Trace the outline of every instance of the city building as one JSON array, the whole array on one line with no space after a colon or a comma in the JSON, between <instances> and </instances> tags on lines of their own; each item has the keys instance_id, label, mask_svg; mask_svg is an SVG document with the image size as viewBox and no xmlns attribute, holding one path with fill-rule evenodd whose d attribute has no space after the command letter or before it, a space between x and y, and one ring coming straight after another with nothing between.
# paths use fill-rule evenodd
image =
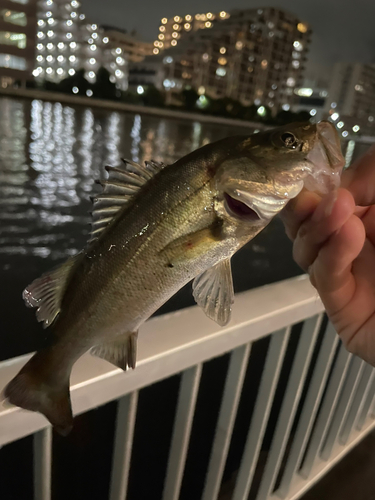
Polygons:
<instances>
[{"instance_id":1,"label":"city building","mask_svg":"<svg viewBox=\"0 0 375 500\"><path fill-rule=\"evenodd\" d=\"M3 88L16 84L25 85L27 80L32 80L32 72L34 67L35 53L36 19L36 0L0 0L0 86Z\"/></svg>"},{"instance_id":2,"label":"city building","mask_svg":"<svg viewBox=\"0 0 375 500\"><path fill-rule=\"evenodd\" d=\"M327 83L318 79L305 78L303 81L303 86L299 88L295 88L294 92L296 96L294 103L291 107L291 111L298 113L302 111L308 112L316 121L322 120L325 116L325 108L327 96L328 96Z\"/></svg>"},{"instance_id":3,"label":"city building","mask_svg":"<svg viewBox=\"0 0 375 500\"><path fill-rule=\"evenodd\" d=\"M308 25L294 15L282 10L273 8L234 10L230 12L209 13L183 17L177 16L171 19L162 18L158 39L154 43L153 52L164 68L163 86L170 98L187 86L193 87L201 94L214 98L228 97L239 101L245 105L255 104L269 107L274 113L281 109L289 110L295 101L295 89L301 87L305 65L311 37L311 31ZM150 61L145 61L143 65L145 69Z\"/></svg>"},{"instance_id":4,"label":"city building","mask_svg":"<svg viewBox=\"0 0 375 500\"><path fill-rule=\"evenodd\" d=\"M375 130L375 64L347 63L336 63L333 69L325 109L326 116L330 117L336 124L341 133L344 137L360 131L365 134L373 134Z\"/></svg>"},{"instance_id":5,"label":"city building","mask_svg":"<svg viewBox=\"0 0 375 500\"><path fill-rule=\"evenodd\" d=\"M35 66L33 73L37 81L41 82L45 80L57 82L75 74L78 69L85 69L85 78L91 83L95 82L98 69L104 66L109 72L111 81L116 84L119 89L126 90L127 86L127 62L120 47L113 47L102 29L96 24L87 23L85 16L80 10L80 3L76 0L69 1L63 0L39 0L37 7L38 26L37 35L37 50Z\"/></svg>"},{"instance_id":6,"label":"city building","mask_svg":"<svg viewBox=\"0 0 375 500\"><path fill-rule=\"evenodd\" d=\"M153 54L153 44L151 43L142 41L138 39L135 33L128 33L127 31L109 26L102 25L101 27L104 31L106 37L108 37L110 46L114 48L120 47L122 51L126 56L126 59L130 62L140 62L147 56Z\"/></svg>"}]
</instances>

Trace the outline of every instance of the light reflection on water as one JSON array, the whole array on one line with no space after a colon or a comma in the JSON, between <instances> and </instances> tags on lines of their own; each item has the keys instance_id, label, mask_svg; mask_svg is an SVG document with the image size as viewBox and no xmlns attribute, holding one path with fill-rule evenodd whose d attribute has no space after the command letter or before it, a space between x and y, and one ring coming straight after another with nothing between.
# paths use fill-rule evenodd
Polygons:
<instances>
[{"instance_id":1,"label":"light reflection on water","mask_svg":"<svg viewBox=\"0 0 375 500\"><path fill-rule=\"evenodd\" d=\"M36 100L31 102L0 98L0 251L1 259L0 266L9 268L9 262L4 261L5 256L19 255L41 257L53 261L62 259L74 253L84 245L88 230L90 202L89 195L96 191L95 180L103 174L104 165L117 165L123 156L137 162L153 159L170 163L205 143L238 133L249 133L248 129L208 125L192 122L175 121L109 111L87 109ZM17 260L17 271L28 264L27 260Z\"/></svg>"}]
</instances>

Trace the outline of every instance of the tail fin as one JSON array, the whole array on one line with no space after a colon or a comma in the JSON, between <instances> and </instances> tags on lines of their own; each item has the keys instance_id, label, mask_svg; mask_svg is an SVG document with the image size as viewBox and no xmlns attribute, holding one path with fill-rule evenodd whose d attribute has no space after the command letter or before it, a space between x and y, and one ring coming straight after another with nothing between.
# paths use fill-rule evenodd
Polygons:
<instances>
[{"instance_id":1,"label":"tail fin","mask_svg":"<svg viewBox=\"0 0 375 500\"><path fill-rule=\"evenodd\" d=\"M43 377L44 369L38 374L38 366L42 365L43 357L43 351L34 355L21 371L9 382L4 391L5 396L11 404L18 406L27 410L39 412L45 415L45 416L59 433L65 436L71 431L73 424L73 419L70 399L69 382L69 377L64 377L60 380L53 379L53 382Z\"/></svg>"}]
</instances>

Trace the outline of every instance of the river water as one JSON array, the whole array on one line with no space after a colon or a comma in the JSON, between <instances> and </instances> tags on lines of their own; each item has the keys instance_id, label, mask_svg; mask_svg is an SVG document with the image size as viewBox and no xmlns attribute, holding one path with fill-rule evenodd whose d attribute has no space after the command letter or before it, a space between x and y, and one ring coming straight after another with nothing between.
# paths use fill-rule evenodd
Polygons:
<instances>
[{"instance_id":1,"label":"river water","mask_svg":"<svg viewBox=\"0 0 375 500\"><path fill-rule=\"evenodd\" d=\"M84 247L89 231L90 195L99 189L93 182L102 175L104 165L118 165L122 156L138 162L153 159L170 163L204 144L230 135L249 134L249 129L83 108L39 101L20 100L0 97L0 360L32 351L42 345L48 332L36 322L34 312L25 308L21 295L25 286L38 276ZM76 418L74 430L67 439L54 435L54 495L55 499L107 498L108 491L116 404L111 403ZM176 376L140 391L128 497L135 500L161 497L180 378ZM205 363L181 496L182 500L198 497L204 482L204 465L207 461L228 365L228 355ZM285 235L281 222L276 218L268 227L233 258L234 285L237 292L297 275L301 272L292 259L291 244ZM5 500L16 498L31 498L32 484L31 437L5 447L0 454L0 469L2 473L2 494ZM259 380L266 347L263 340L252 348L252 360L243 390L246 395L240 407L225 476L229 478L238 465ZM187 286L166 304L158 313L193 305L191 287ZM355 145L354 157L358 156L367 146Z\"/></svg>"}]
</instances>

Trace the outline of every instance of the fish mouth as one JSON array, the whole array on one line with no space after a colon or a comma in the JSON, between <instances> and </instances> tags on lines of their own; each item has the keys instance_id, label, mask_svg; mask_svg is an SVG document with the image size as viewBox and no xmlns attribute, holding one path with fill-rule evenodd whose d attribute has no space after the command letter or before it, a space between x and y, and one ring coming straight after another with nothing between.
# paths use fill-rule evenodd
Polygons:
<instances>
[{"instance_id":1,"label":"fish mouth","mask_svg":"<svg viewBox=\"0 0 375 500\"><path fill-rule=\"evenodd\" d=\"M305 179L305 186L308 190L315 191L325 194L334 188L340 186L340 178L343 167L345 164L345 160L341 152L340 141L339 137L335 128L329 121L322 121L317 124L317 142L305 158L313 167Z\"/></svg>"},{"instance_id":2,"label":"fish mouth","mask_svg":"<svg viewBox=\"0 0 375 500\"><path fill-rule=\"evenodd\" d=\"M228 212L233 216L244 221L253 222L259 222L270 219L282 210L291 197L282 197L274 195L263 195L250 193L240 189L234 189L224 193L225 205ZM302 190L303 182L299 190Z\"/></svg>"}]
</instances>

